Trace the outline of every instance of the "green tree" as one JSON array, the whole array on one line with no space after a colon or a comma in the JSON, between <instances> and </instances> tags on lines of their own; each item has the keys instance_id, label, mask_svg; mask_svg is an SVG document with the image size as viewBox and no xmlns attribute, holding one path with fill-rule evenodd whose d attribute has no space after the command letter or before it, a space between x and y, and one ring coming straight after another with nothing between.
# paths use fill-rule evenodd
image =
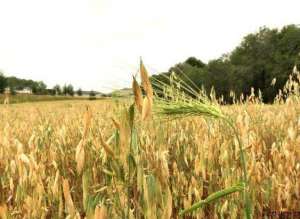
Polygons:
<instances>
[{"instance_id":1,"label":"green tree","mask_svg":"<svg viewBox=\"0 0 300 219\"><path fill-rule=\"evenodd\" d=\"M67 92L70 96L74 96L74 89L72 85L70 83L67 87Z\"/></svg>"},{"instance_id":2,"label":"green tree","mask_svg":"<svg viewBox=\"0 0 300 219\"><path fill-rule=\"evenodd\" d=\"M25 88L30 88L34 94L46 94L48 93L46 84L45 83L41 81L37 81L22 79L13 76L11 77L7 77L7 86L15 89L16 90L21 90Z\"/></svg>"},{"instance_id":3,"label":"green tree","mask_svg":"<svg viewBox=\"0 0 300 219\"><path fill-rule=\"evenodd\" d=\"M62 90L60 86L60 84L59 86L58 84L54 86L53 89L54 90L56 95L61 95L62 94Z\"/></svg>"},{"instance_id":4,"label":"green tree","mask_svg":"<svg viewBox=\"0 0 300 219\"><path fill-rule=\"evenodd\" d=\"M45 83L41 81L40 81L36 83L36 94L44 94L42 95L47 94L47 87Z\"/></svg>"},{"instance_id":5,"label":"green tree","mask_svg":"<svg viewBox=\"0 0 300 219\"><path fill-rule=\"evenodd\" d=\"M230 57L230 61L235 67L235 74L241 78L242 84L241 91L245 92L246 91L250 92L250 87L254 87L257 92L258 88L262 91L264 100L266 102L270 102L273 100L279 89L283 87L295 63L299 62L300 42L300 29L294 25L290 25L285 27L280 31L276 29L271 29L264 27L257 33L246 36L240 46L233 51ZM270 86L272 79L276 78L276 83L274 87Z\"/></svg>"},{"instance_id":6,"label":"green tree","mask_svg":"<svg viewBox=\"0 0 300 219\"><path fill-rule=\"evenodd\" d=\"M89 100L95 100L96 98L96 94L92 89L89 93Z\"/></svg>"},{"instance_id":7,"label":"green tree","mask_svg":"<svg viewBox=\"0 0 300 219\"><path fill-rule=\"evenodd\" d=\"M68 86L65 84L62 89L62 94L66 96L67 94L68 96Z\"/></svg>"},{"instance_id":8,"label":"green tree","mask_svg":"<svg viewBox=\"0 0 300 219\"><path fill-rule=\"evenodd\" d=\"M190 57L184 62L194 67L201 68L205 67L206 66L205 63L204 63L200 60L194 57Z\"/></svg>"},{"instance_id":9,"label":"green tree","mask_svg":"<svg viewBox=\"0 0 300 219\"><path fill-rule=\"evenodd\" d=\"M212 60L206 64L200 60L194 57L188 58L185 62L177 64L169 69L169 71L152 77L153 86L158 85L157 80L165 83L169 83L168 78L173 71L184 81L192 87L204 87L208 93L213 86L216 92L217 97L223 96L228 100L230 90L234 91L238 95L242 94L249 95L253 86L256 92L261 89L264 102L272 102L279 90L283 88L295 64L300 68L300 27L293 25L289 25L280 30L276 29L270 29L266 27L260 28L258 32L246 35L240 45L234 49L231 53L224 55L218 59ZM273 86L270 85L274 78L276 78L276 84Z\"/></svg>"},{"instance_id":10,"label":"green tree","mask_svg":"<svg viewBox=\"0 0 300 219\"><path fill-rule=\"evenodd\" d=\"M222 94L225 99L228 99L230 90L232 90L234 85L232 82L233 82L233 67L230 61L219 58L221 59L214 60L208 63L207 69L208 77L206 77L210 80L206 80L206 87L211 90L213 86L214 87L216 94L217 98L222 96Z\"/></svg>"},{"instance_id":11,"label":"green tree","mask_svg":"<svg viewBox=\"0 0 300 219\"><path fill-rule=\"evenodd\" d=\"M7 86L7 80L5 76L4 77L3 73L0 72L0 93L3 93L5 89Z\"/></svg>"},{"instance_id":12,"label":"green tree","mask_svg":"<svg viewBox=\"0 0 300 219\"><path fill-rule=\"evenodd\" d=\"M11 95L16 95L17 93L15 88L11 86L10 85L9 90Z\"/></svg>"},{"instance_id":13,"label":"green tree","mask_svg":"<svg viewBox=\"0 0 300 219\"><path fill-rule=\"evenodd\" d=\"M64 94L65 96L68 95L73 96L74 94L74 89L72 85L70 84L67 85L65 84L62 89L63 96Z\"/></svg>"},{"instance_id":14,"label":"green tree","mask_svg":"<svg viewBox=\"0 0 300 219\"><path fill-rule=\"evenodd\" d=\"M82 96L83 92L82 94L82 90L83 89L79 88L76 93L77 93L78 96Z\"/></svg>"}]
</instances>

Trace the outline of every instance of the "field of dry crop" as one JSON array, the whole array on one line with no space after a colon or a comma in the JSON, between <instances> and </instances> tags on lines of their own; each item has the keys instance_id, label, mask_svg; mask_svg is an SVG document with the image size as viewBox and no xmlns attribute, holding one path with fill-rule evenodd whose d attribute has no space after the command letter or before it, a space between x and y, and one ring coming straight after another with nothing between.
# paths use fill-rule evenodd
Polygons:
<instances>
[{"instance_id":1,"label":"field of dry crop","mask_svg":"<svg viewBox=\"0 0 300 219\"><path fill-rule=\"evenodd\" d=\"M93 102L89 101L69 101L0 105L0 218L85 218L89 219L124 218L166 219L173 218L261 218L264 213L288 211L292 214L300 211L300 107L298 99L293 95L284 100L279 99L272 105L264 105L254 97L243 103L229 106L221 106L200 93L198 94L183 84L173 83L174 75L170 80L171 84L161 84L161 89L154 92L145 68L141 62L141 87L134 77L133 84L134 99L110 99ZM293 94L296 86L291 80L286 87ZM195 96L190 98L185 92L181 92L178 87L185 89Z\"/></svg>"},{"instance_id":2,"label":"field of dry crop","mask_svg":"<svg viewBox=\"0 0 300 219\"><path fill-rule=\"evenodd\" d=\"M231 130L219 120L207 119L195 116L176 120L156 116L146 121L141 121L140 115L134 112L130 104L133 100L120 101L104 100L99 102L79 101L69 101L42 103L20 104L5 106L0 106L0 185L0 217L5 218L127 218L177 218L180 210L189 208L193 204L218 190L230 187L238 182L242 175L238 143ZM249 194L254 218L259 217L264 209L277 210L300 210L300 105L291 103L290 104L270 106L243 104L226 107L221 109L232 117L245 150L249 183ZM243 214L243 198L241 193L233 193L184 216L188 218L241 218Z\"/></svg>"}]
</instances>

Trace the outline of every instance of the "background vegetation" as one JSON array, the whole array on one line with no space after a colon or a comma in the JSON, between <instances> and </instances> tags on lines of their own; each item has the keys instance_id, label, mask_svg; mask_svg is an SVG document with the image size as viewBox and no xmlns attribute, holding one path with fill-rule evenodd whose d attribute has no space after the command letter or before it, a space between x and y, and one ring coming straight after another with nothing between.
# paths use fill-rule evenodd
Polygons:
<instances>
[{"instance_id":1,"label":"background vegetation","mask_svg":"<svg viewBox=\"0 0 300 219\"><path fill-rule=\"evenodd\" d=\"M175 72L181 78L192 86L191 81L198 87L203 87L209 94L213 86L218 99L223 95L225 102L231 102L230 91L234 91L237 96L242 94L246 95L250 95L251 91L251 87L253 87L257 95L260 89L262 96L263 102L272 102L280 89L282 89L292 69L295 64L299 66L300 62L300 28L294 25L289 25L280 30L276 29L270 29L266 27L261 28L259 32L247 35L238 47L234 49L231 53L225 54L218 59L205 63L194 57L190 57L185 61L170 68L168 72L153 76L153 78L168 83L168 77L171 72Z\"/></svg>"},{"instance_id":2,"label":"background vegetation","mask_svg":"<svg viewBox=\"0 0 300 219\"><path fill-rule=\"evenodd\" d=\"M9 101L10 104L20 103L29 102L34 102L47 101L51 101L68 100L81 100L88 99L88 97L79 97L63 96L45 95L35 95L21 94L18 94L10 96ZM1 94L0 95L0 104L4 103L5 95Z\"/></svg>"},{"instance_id":3,"label":"background vegetation","mask_svg":"<svg viewBox=\"0 0 300 219\"><path fill-rule=\"evenodd\" d=\"M170 68L168 72L164 72L158 75L154 75L152 80L157 80L169 83L168 79L171 72L174 72L191 86L200 88L201 87L209 94L212 89L218 99L222 97L224 103L232 103L231 93L234 92L238 98L241 94L250 96L253 87L255 94L261 93L263 101L269 103L273 101L276 95L283 87L288 78L290 72L294 65L300 67L300 27L293 25L288 25L279 30L265 27L261 28L257 33L246 35L240 45L231 52L223 55L219 58L205 63L195 57L191 57L184 61ZM10 87L12 91L22 89L26 87L31 88L34 94L51 95L64 95L72 96L75 94L79 96L84 94L89 95L90 92L84 92L79 88L76 92L71 84L65 84L64 86L56 85L50 89L41 81L37 81L21 79L14 77L6 77L0 73L0 93L3 93L5 87Z\"/></svg>"}]
</instances>

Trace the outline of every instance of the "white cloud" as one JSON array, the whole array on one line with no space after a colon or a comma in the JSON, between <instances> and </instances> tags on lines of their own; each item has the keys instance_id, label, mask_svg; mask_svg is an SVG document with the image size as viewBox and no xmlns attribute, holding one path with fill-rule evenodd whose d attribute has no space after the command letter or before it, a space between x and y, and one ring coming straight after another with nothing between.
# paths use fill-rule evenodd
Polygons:
<instances>
[{"instance_id":1,"label":"white cloud","mask_svg":"<svg viewBox=\"0 0 300 219\"><path fill-rule=\"evenodd\" d=\"M56 83L71 83L78 87L85 89L105 90L130 85L131 75L136 71L140 55L152 71L165 71L172 65L185 59L190 56L195 56L205 61L220 57L223 53L230 52L241 41L243 36L251 32L257 31L260 26L279 27L293 23L300 24L300 19L298 11L300 3L292 0L280 1L261 1L257 0L247 1L194 1L188 0L184 1L132 0L50 0L0 0L0 68L7 74L44 81L51 87Z\"/></svg>"}]
</instances>

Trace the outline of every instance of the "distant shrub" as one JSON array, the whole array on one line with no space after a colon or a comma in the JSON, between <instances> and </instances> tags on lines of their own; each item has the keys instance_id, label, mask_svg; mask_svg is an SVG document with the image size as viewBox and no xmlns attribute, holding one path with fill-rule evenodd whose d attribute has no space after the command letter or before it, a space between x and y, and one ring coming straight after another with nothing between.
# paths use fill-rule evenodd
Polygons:
<instances>
[{"instance_id":1,"label":"distant shrub","mask_svg":"<svg viewBox=\"0 0 300 219\"><path fill-rule=\"evenodd\" d=\"M90 91L89 96L89 100L96 100L96 93L94 91Z\"/></svg>"}]
</instances>

